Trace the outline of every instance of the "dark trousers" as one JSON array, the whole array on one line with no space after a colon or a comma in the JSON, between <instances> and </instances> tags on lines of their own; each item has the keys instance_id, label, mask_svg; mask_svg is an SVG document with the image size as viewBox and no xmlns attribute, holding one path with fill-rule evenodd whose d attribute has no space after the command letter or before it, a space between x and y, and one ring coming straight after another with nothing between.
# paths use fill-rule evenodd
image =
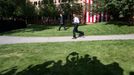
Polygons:
<instances>
[{"instance_id":1,"label":"dark trousers","mask_svg":"<svg viewBox=\"0 0 134 75\"><path fill-rule=\"evenodd\" d=\"M66 28L65 24L60 24L58 31L59 30L60 32L62 26L63 28L64 26L64 30L66 30Z\"/></svg>"},{"instance_id":2,"label":"dark trousers","mask_svg":"<svg viewBox=\"0 0 134 75\"><path fill-rule=\"evenodd\" d=\"M76 38L76 33L79 33L79 36L84 36L84 32L78 30L78 28L79 24L77 23L75 23L74 26L73 33L73 37Z\"/></svg>"}]
</instances>

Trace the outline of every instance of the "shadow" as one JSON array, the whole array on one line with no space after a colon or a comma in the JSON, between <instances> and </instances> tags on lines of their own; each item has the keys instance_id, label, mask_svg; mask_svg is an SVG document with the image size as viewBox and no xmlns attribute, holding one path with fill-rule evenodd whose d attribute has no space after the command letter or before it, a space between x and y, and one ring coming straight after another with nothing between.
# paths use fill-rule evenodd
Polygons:
<instances>
[{"instance_id":1,"label":"shadow","mask_svg":"<svg viewBox=\"0 0 134 75\"><path fill-rule=\"evenodd\" d=\"M123 21L110 21L105 24L107 25L108 24L112 24L116 25L120 27L121 26L134 26L134 23L131 23Z\"/></svg>"},{"instance_id":2,"label":"shadow","mask_svg":"<svg viewBox=\"0 0 134 75\"><path fill-rule=\"evenodd\" d=\"M23 32L30 32L41 31L49 29L53 29L55 26L41 25L29 25L31 24L27 25L27 27L25 28L13 30L4 32L0 32L0 35L9 34Z\"/></svg>"},{"instance_id":3,"label":"shadow","mask_svg":"<svg viewBox=\"0 0 134 75\"><path fill-rule=\"evenodd\" d=\"M19 72L17 72L17 68L16 67L14 68L10 68L12 69L5 72L4 71L0 72L0 75L123 75L123 70L119 65L118 63L114 62L110 64L106 65L105 65L98 60L97 57L91 57L91 56L86 54L85 56L81 56L77 53L75 52L73 52L69 54L66 58L66 62L64 64L62 60L59 60L55 62L56 61L48 61L41 64L35 65L31 65L29 66L25 69Z\"/></svg>"},{"instance_id":4,"label":"shadow","mask_svg":"<svg viewBox=\"0 0 134 75\"><path fill-rule=\"evenodd\" d=\"M0 33L3 32L5 32L17 29L26 28L27 26L26 22L22 20L0 20Z\"/></svg>"},{"instance_id":5,"label":"shadow","mask_svg":"<svg viewBox=\"0 0 134 75\"><path fill-rule=\"evenodd\" d=\"M31 31L29 32L40 31L50 29L54 28L54 26L44 25L30 25L26 28L29 30Z\"/></svg>"},{"instance_id":6,"label":"shadow","mask_svg":"<svg viewBox=\"0 0 134 75\"><path fill-rule=\"evenodd\" d=\"M130 72L129 75L134 75L134 72Z\"/></svg>"},{"instance_id":7,"label":"shadow","mask_svg":"<svg viewBox=\"0 0 134 75\"><path fill-rule=\"evenodd\" d=\"M12 68L4 70L0 72L0 75L14 75L16 73L17 69L16 67L12 67ZM5 74L2 74L3 73Z\"/></svg>"}]
</instances>

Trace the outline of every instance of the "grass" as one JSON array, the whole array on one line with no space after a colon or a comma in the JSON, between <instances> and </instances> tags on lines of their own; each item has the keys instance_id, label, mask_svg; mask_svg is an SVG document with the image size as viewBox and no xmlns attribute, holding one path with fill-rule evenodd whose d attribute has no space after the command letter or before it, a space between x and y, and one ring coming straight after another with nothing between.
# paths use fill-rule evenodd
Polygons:
<instances>
[{"instance_id":1,"label":"grass","mask_svg":"<svg viewBox=\"0 0 134 75\"><path fill-rule=\"evenodd\" d=\"M68 27L70 28L66 31L62 30L63 31L57 31L58 27L59 26L53 26L37 25L29 25L28 27L23 29L13 30L8 32L0 33L0 35L5 35L20 36L72 36L72 27ZM130 26L124 25L120 26L112 24L102 23L95 23L97 24L87 25L83 25L79 27L79 31L80 30L85 32L85 35L104 35L119 34L133 34L134 32L134 26Z\"/></svg>"},{"instance_id":2,"label":"grass","mask_svg":"<svg viewBox=\"0 0 134 75\"><path fill-rule=\"evenodd\" d=\"M0 72L6 69L9 69L13 67L17 66L18 71L20 71L31 65L38 65L47 61L51 60L58 61L56 60L61 60L65 61L65 60L69 53L73 52L77 52L81 55L89 54L91 56L96 56L104 65L109 64L115 62L117 62L122 69L123 69L124 75L129 75L129 72L134 71L134 40L127 40L123 41L102 41L78 42L73 42L55 43L44 43L26 44L20 44L4 45L0 45Z\"/></svg>"}]
</instances>

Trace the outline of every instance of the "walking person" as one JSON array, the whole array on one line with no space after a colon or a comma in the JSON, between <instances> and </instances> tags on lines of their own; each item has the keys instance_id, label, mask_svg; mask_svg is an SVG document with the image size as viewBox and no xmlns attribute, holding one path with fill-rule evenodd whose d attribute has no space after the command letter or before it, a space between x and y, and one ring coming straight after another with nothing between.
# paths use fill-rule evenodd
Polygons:
<instances>
[{"instance_id":1,"label":"walking person","mask_svg":"<svg viewBox=\"0 0 134 75\"><path fill-rule=\"evenodd\" d=\"M64 30L66 30L65 22L65 18L63 14L61 12L60 15L60 25L58 30L60 31L62 26L63 28L64 26Z\"/></svg>"},{"instance_id":2,"label":"walking person","mask_svg":"<svg viewBox=\"0 0 134 75\"><path fill-rule=\"evenodd\" d=\"M74 24L73 33L73 38L71 39L76 39L77 37L76 38L76 33L79 33L78 37L80 37L84 36L84 32L83 31L79 31L78 28L80 21L78 17L74 14L73 15L73 26Z\"/></svg>"}]
</instances>

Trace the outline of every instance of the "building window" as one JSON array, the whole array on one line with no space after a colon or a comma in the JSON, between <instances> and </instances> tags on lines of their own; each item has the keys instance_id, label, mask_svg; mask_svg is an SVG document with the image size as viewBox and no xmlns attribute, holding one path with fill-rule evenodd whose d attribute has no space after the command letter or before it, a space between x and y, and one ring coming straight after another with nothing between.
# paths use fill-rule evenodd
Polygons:
<instances>
[{"instance_id":1,"label":"building window","mask_svg":"<svg viewBox=\"0 0 134 75\"><path fill-rule=\"evenodd\" d=\"M59 0L59 3L61 3L61 0Z\"/></svg>"},{"instance_id":2,"label":"building window","mask_svg":"<svg viewBox=\"0 0 134 75\"><path fill-rule=\"evenodd\" d=\"M38 5L41 5L41 1L38 1Z\"/></svg>"},{"instance_id":3,"label":"building window","mask_svg":"<svg viewBox=\"0 0 134 75\"><path fill-rule=\"evenodd\" d=\"M36 2L35 0L34 5L37 5L37 1Z\"/></svg>"},{"instance_id":4,"label":"building window","mask_svg":"<svg viewBox=\"0 0 134 75\"><path fill-rule=\"evenodd\" d=\"M56 0L54 0L54 3L56 3Z\"/></svg>"},{"instance_id":5,"label":"building window","mask_svg":"<svg viewBox=\"0 0 134 75\"><path fill-rule=\"evenodd\" d=\"M57 0L57 3L59 3L59 0Z\"/></svg>"}]
</instances>

